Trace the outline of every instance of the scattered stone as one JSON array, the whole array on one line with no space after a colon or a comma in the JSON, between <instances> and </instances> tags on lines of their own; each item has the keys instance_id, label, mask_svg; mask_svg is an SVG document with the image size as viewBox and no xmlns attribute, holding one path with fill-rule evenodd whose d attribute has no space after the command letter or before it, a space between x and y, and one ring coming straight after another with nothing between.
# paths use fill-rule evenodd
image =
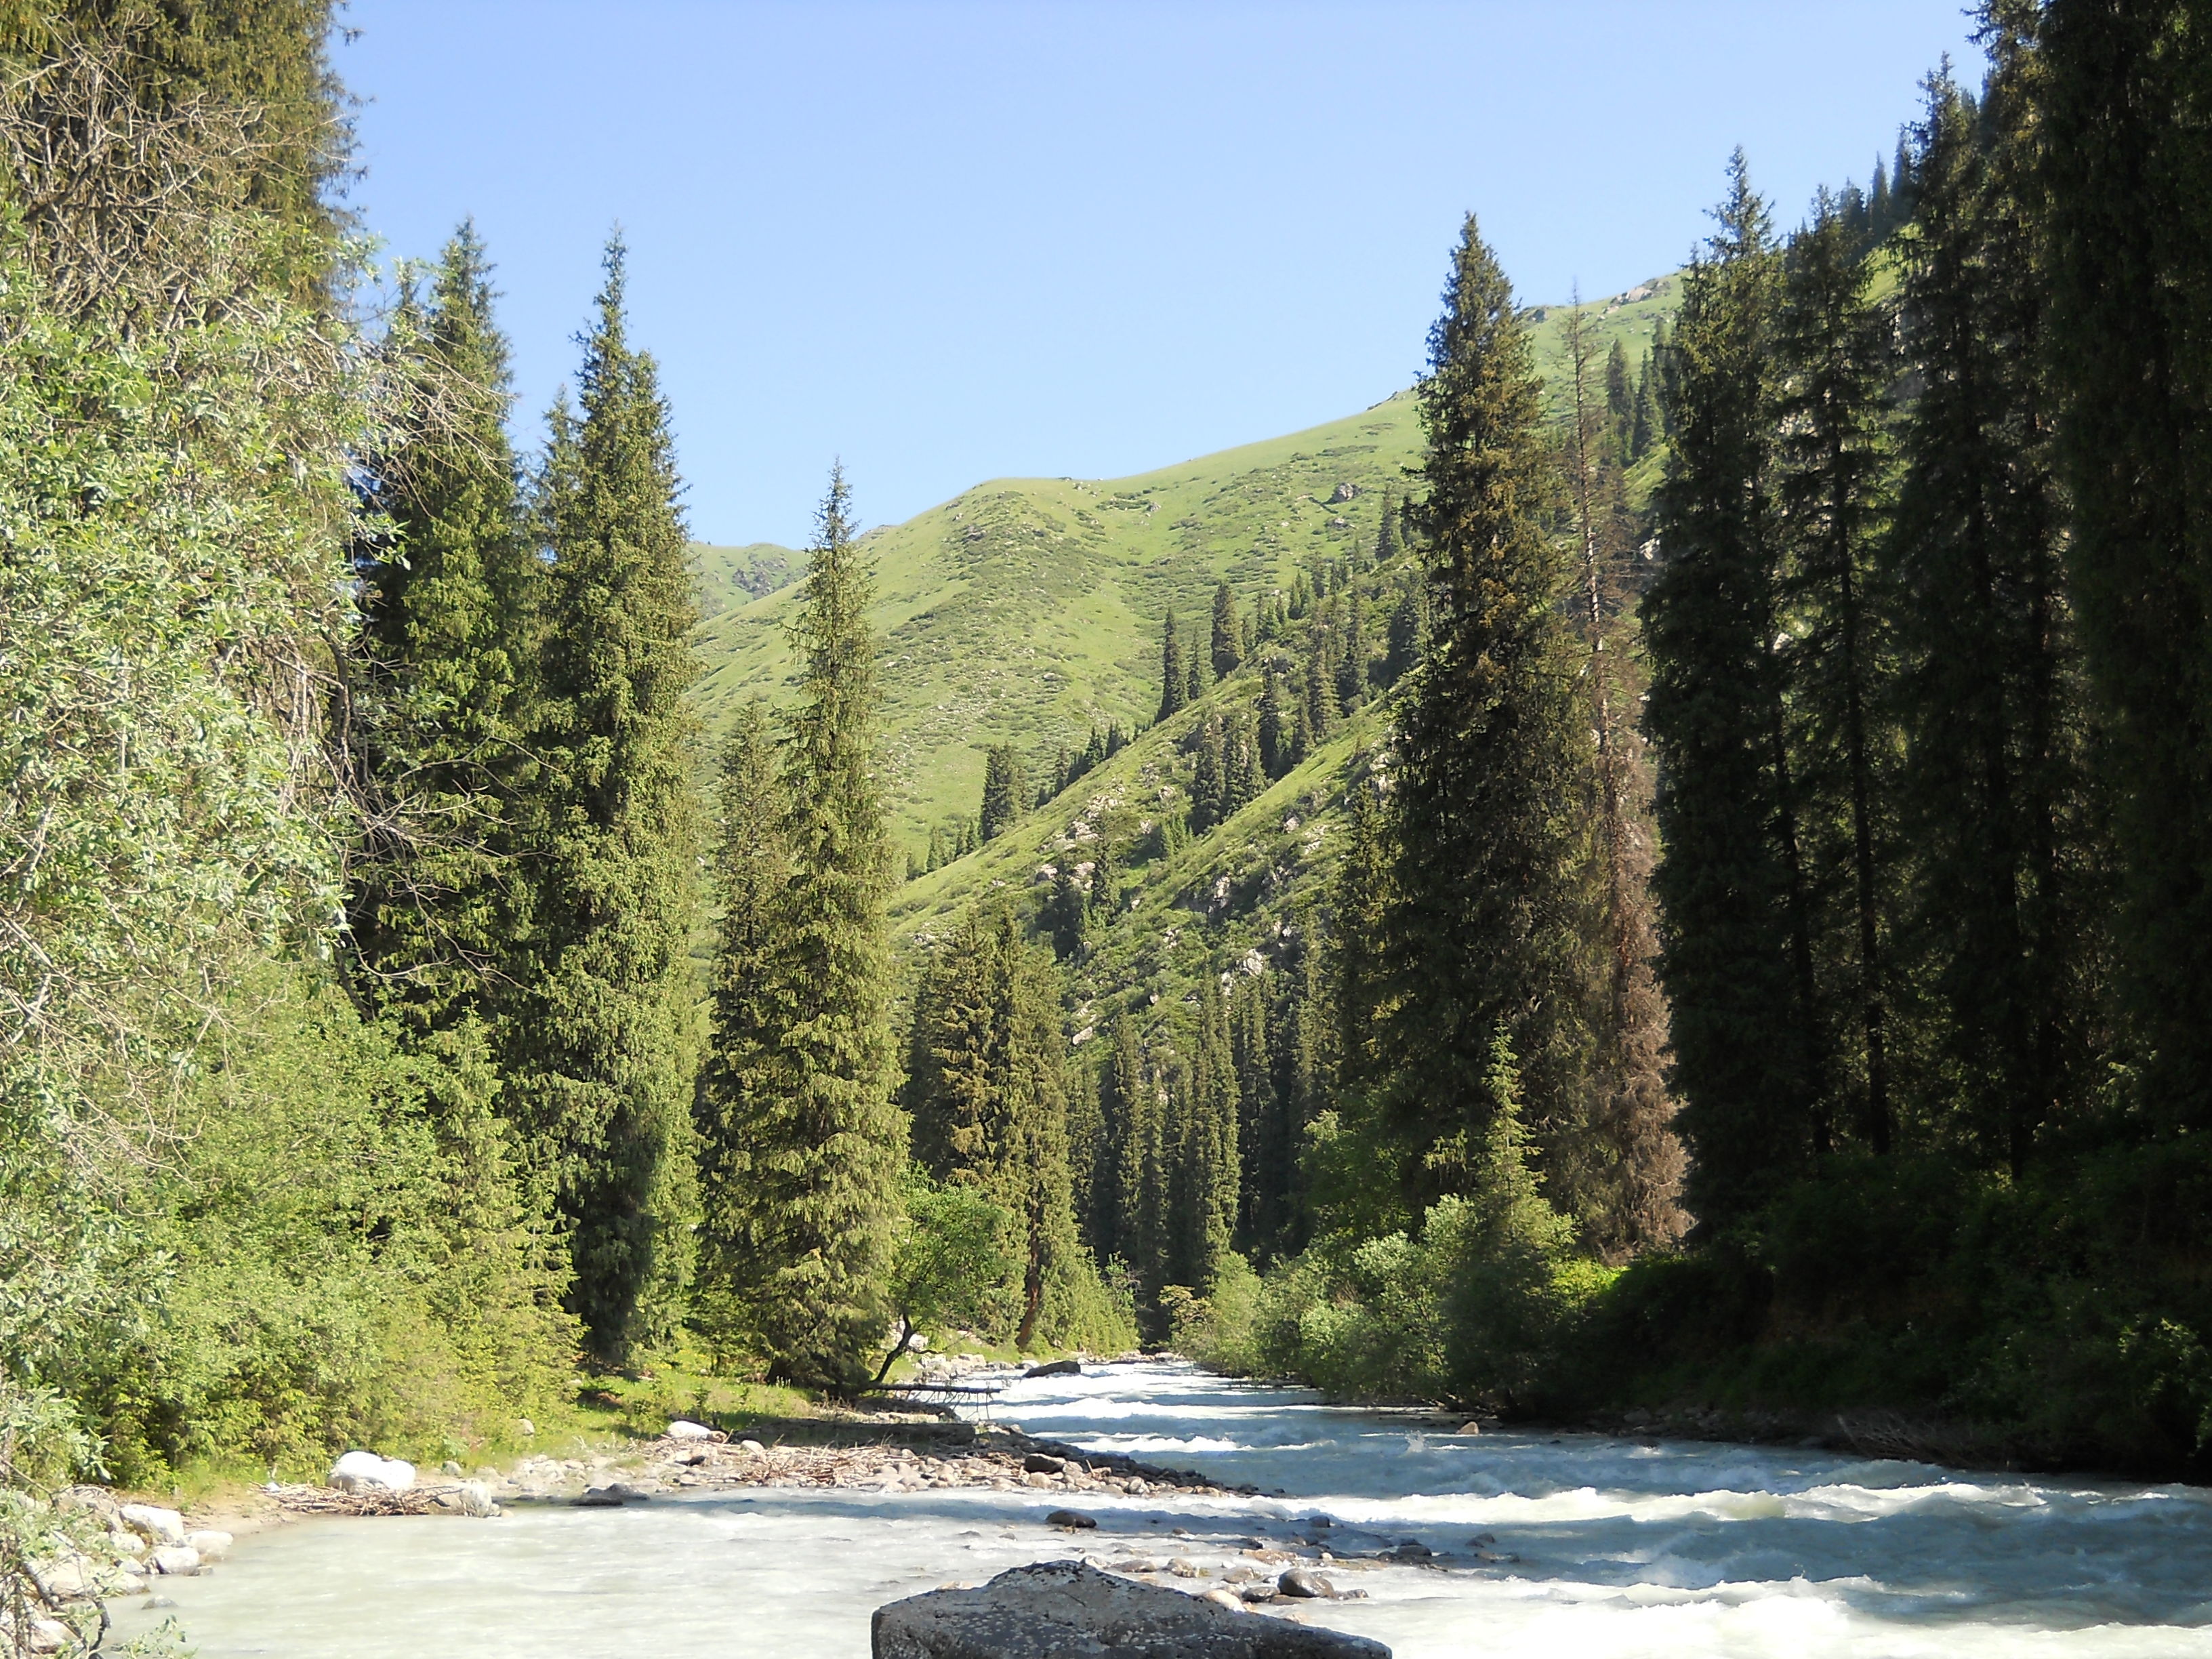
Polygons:
<instances>
[{"instance_id":1,"label":"scattered stone","mask_svg":"<svg viewBox=\"0 0 2212 1659\"><path fill-rule=\"evenodd\" d=\"M29 1652L35 1654L54 1653L75 1644L76 1637L70 1626L58 1620L34 1615L28 1619L25 1645Z\"/></svg>"},{"instance_id":2,"label":"scattered stone","mask_svg":"<svg viewBox=\"0 0 2212 1659\"><path fill-rule=\"evenodd\" d=\"M622 1507L627 1500L611 1487L591 1487L569 1500L571 1506L590 1508Z\"/></svg>"},{"instance_id":3,"label":"scattered stone","mask_svg":"<svg viewBox=\"0 0 2212 1659\"><path fill-rule=\"evenodd\" d=\"M530 1419L526 1418L519 1420L517 1426L519 1433L525 1437L534 1437L536 1431L535 1424Z\"/></svg>"},{"instance_id":4,"label":"scattered stone","mask_svg":"<svg viewBox=\"0 0 2212 1659\"><path fill-rule=\"evenodd\" d=\"M185 1545L163 1545L150 1552L150 1564L154 1571L165 1576L195 1576L201 1571L202 1561L198 1552Z\"/></svg>"},{"instance_id":5,"label":"scattered stone","mask_svg":"<svg viewBox=\"0 0 2212 1659\"><path fill-rule=\"evenodd\" d=\"M763 1443L754 1439L748 1438L738 1442L739 1450L757 1455L765 1455L766 1449Z\"/></svg>"},{"instance_id":6,"label":"scattered stone","mask_svg":"<svg viewBox=\"0 0 2212 1659\"><path fill-rule=\"evenodd\" d=\"M191 1531L185 1540L187 1547L197 1552L204 1563L219 1562L224 1559L235 1540L229 1532L213 1529Z\"/></svg>"},{"instance_id":7,"label":"scattered stone","mask_svg":"<svg viewBox=\"0 0 2212 1659\"><path fill-rule=\"evenodd\" d=\"M1080 1363L1076 1359L1069 1358L1033 1365L1024 1372L1024 1378L1069 1376L1079 1376L1083 1373Z\"/></svg>"},{"instance_id":8,"label":"scattered stone","mask_svg":"<svg viewBox=\"0 0 2212 1659\"><path fill-rule=\"evenodd\" d=\"M162 1595L153 1595L141 1604L142 1609L150 1611L175 1609L179 1604L172 1598Z\"/></svg>"},{"instance_id":9,"label":"scattered stone","mask_svg":"<svg viewBox=\"0 0 2212 1659\"><path fill-rule=\"evenodd\" d=\"M1245 1611L1244 1601L1237 1593L1222 1586L1217 1586L1202 1593L1200 1599L1224 1607L1234 1613L1242 1613Z\"/></svg>"},{"instance_id":10,"label":"scattered stone","mask_svg":"<svg viewBox=\"0 0 2212 1659\"><path fill-rule=\"evenodd\" d=\"M186 1534L181 1515L174 1510L144 1504L129 1504L122 1507L118 1513L123 1522L156 1544L180 1546L185 1542Z\"/></svg>"},{"instance_id":11,"label":"scattered stone","mask_svg":"<svg viewBox=\"0 0 2212 1659\"><path fill-rule=\"evenodd\" d=\"M668 1438L682 1441L726 1442L728 1437L726 1434L692 1420L678 1419L670 1423L665 1432Z\"/></svg>"},{"instance_id":12,"label":"scattered stone","mask_svg":"<svg viewBox=\"0 0 2212 1659\"><path fill-rule=\"evenodd\" d=\"M1402 1540L1388 1554L1398 1559L1427 1559L1432 1558L1434 1552L1417 1540L1407 1539Z\"/></svg>"},{"instance_id":13,"label":"scattered stone","mask_svg":"<svg viewBox=\"0 0 2212 1659\"><path fill-rule=\"evenodd\" d=\"M1072 1656L1176 1656L1176 1659L1389 1659L1389 1649L1370 1640L1281 1620L1255 1618L1219 1601L1136 1582L1075 1562L1054 1562L1014 1568L975 1589L930 1592L878 1607L872 1620L872 1659L1060 1659Z\"/></svg>"},{"instance_id":14,"label":"scattered stone","mask_svg":"<svg viewBox=\"0 0 2212 1659\"><path fill-rule=\"evenodd\" d=\"M1337 1599L1339 1593L1332 1582L1322 1575L1302 1567L1293 1567L1284 1571L1276 1581L1276 1587L1282 1595L1304 1599Z\"/></svg>"},{"instance_id":15,"label":"scattered stone","mask_svg":"<svg viewBox=\"0 0 2212 1659\"><path fill-rule=\"evenodd\" d=\"M1176 1577L1184 1578L1199 1578L1207 1576L1204 1570L1186 1558L1178 1557L1170 1559L1168 1565L1168 1572Z\"/></svg>"},{"instance_id":16,"label":"scattered stone","mask_svg":"<svg viewBox=\"0 0 2212 1659\"><path fill-rule=\"evenodd\" d=\"M448 1477L459 1477L464 1472L461 1465L456 1461L448 1459L441 1464L441 1474Z\"/></svg>"},{"instance_id":17,"label":"scattered stone","mask_svg":"<svg viewBox=\"0 0 2212 1659\"><path fill-rule=\"evenodd\" d=\"M1048 1454L1032 1452L1024 1456L1023 1466L1025 1472L1054 1474L1063 1473L1066 1467L1066 1460Z\"/></svg>"},{"instance_id":18,"label":"scattered stone","mask_svg":"<svg viewBox=\"0 0 2212 1659\"><path fill-rule=\"evenodd\" d=\"M1067 1509L1056 1509L1048 1513L1046 1518L1048 1524L1069 1530L1096 1529L1098 1523L1095 1518L1085 1513Z\"/></svg>"}]
</instances>

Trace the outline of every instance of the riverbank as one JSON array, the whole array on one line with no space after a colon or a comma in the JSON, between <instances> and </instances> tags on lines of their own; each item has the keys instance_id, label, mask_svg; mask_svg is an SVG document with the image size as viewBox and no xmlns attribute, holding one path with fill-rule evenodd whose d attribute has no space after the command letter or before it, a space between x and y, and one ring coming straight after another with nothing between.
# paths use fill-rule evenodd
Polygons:
<instances>
[{"instance_id":1,"label":"riverbank","mask_svg":"<svg viewBox=\"0 0 2212 1659\"><path fill-rule=\"evenodd\" d=\"M1984 1475L1834 1451L1649 1436L1616 1438L1507 1423L1459 1433L1451 1413L1333 1407L1306 1390L1240 1382L1170 1364L1138 1363L1013 1382L993 1409L1009 1429L924 1422L804 1425L753 1455L738 1436L704 1452L675 1437L512 1470L501 1518L302 1519L245 1540L214 1573L163 1587L200 1659L395 1659L456 1650L522 1656L650 1654L668 1659L864 1659L874 1607L950 1583L974 1584L1027 1562L1071 1559L1195 1594L1277 1595L1264 1605L1388 1644L1399 1659L1459 1659L1474 1633L1496 1659L1680 1659L1719 1652L1819 1659L2031 1659L2057 1644L2087 1659L2212 1655L2202 1564L2212 1557L2212 1494L2196 1489ZM1012 1453L1072 1449L1097 1489L1030 1481ZM1343 1599L1284 1600L1280 1580L1293 1570L1321 1575ZM1105 1486L1126 1468L1194 1472L1188 1485ZM575 1502L593 1488L652 1483L652 1492L605 1508ZM122 1638L158 1618L135 1606L123 1611Z\"/></svg>"}]
</instances>

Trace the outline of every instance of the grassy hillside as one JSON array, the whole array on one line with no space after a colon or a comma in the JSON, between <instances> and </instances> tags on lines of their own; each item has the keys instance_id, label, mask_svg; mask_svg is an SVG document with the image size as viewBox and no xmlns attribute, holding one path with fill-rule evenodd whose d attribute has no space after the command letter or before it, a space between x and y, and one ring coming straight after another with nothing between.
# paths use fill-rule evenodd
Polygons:
<instances>
[{"instance_id":1,"label":"grassy hillside","mask_svg":"<svg viewBox=\"0 0 2212 1659\"><path fill-rule=\"evenodd\" d=\"M1120 480L997 479L865 539L878 567L877 629L884 685L886 792L902 845L919 851L932 824L976 807L987 749L1009 742L1041 761L1060 743L1079 750L1092 724L1140 727L1157 708L1158 629L1170 609L1189 631L1203 632L1215 584L1227 579L1244 607L1316 566L1375 545L1386 489L1398 488L1419 449L1419 422L1412 396L1402 392L1361 413L1320 427ZM792 665L785 625L799 591L794 586L746 599L738 575L792 554L764 544L744 549L698 549L703 586L701 646L709 667L699 699L709 734L718 734L744 699L790 696ZM1598 352L1620 337L1639 362L1656 320L1674 309L1680 283L1670 276L1590 307ZM1559 309L1538 312L1538 361L1555 393L1562 374Z\"/></svg>"},{"instance_id":2,"label":"grassy hillside","mask_svg":"<svg viewBox=\"0 0 2212 1659\"><path fill-rule=\"evenodd\" d=\"M734 547L692 543L688 550L702 618L711 618L778 591L798 579L804 570L805 554L770 542Z\"/></svg>"}]
</instances>

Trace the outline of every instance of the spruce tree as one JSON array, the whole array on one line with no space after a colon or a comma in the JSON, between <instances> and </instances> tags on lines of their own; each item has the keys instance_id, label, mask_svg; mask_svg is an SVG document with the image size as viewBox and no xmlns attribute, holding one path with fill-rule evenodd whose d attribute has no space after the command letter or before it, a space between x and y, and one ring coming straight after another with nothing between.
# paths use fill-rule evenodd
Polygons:
<instances>
[{"instance_id":1,"label":"spruce tree","mask_svg":"<svg viewBox=\"0 0 2212 1659\"><path fill-rule=\"evenodd\" d=\"M1213 599L1211 639L1212 667L1216 679L1224 678L1240 665L1243 656L1243 633L1232 591L1225 580L1218 585Z\"/></svg>"},{"instance_id":2,"label":"spruce tree","mask_svg":"<svg viewBox=\"0 0 2212 1659\"><path fill-rule=\"evenodd\" d=\"M1632 459L1634 414L1634 397L1625 344L1617 336L1610 343L1604 367L1607 453L1605 459L1612 465L1626 468ZM1581 315L1578 307L1573 314Z\"/></svg>"},{"instance_id":3,"label":"spruce tree","mask_svg":"<svg viewBox=\"0 0 2212 1659\"><path fill-rule=\"evenodd\" d=\"M493 319L489 267L472 224L463 223L434 270L427 313L408 294L401 308L401 379L407 390L398 444L373 470L374 501L391 525L392 544L362 563L365 796L377 806L365 824L357 878L348 902L350 966L370 1004L398 1012L412 1027L437 1029L495 1010L504 988L530 977L528 883L514 868L520 793L532 782L527 731L532 714L534 635L543 570L519 517L516 463L504 426L511 400L507 348Z\"/></svg>"},{"instance_id":4,"label":"spruce tree","mask_svg":"<svg viewBox=\"0 0 2212 1659\"><path fill-rule=\"evenodd\" d=\"M1654 346L1646 352L1639 367L1631 420L1627 460L1632 465L1644 459L1657 440L1661 418L1658 411L1656 365L1663 338L1663 325L1655 335Z\"/></svg>"},{"instance_id":5,"label":"spruce tree","mask_svg":"<svg viewBox=\"0 0 2212 1659\"><path fill-rule=\"evenodd\" d=\"M2114 4L2052 0L2041 9L2041 135L2049 193L2051 345L2058 393L2058 462L2073 510L2067 558L2082 657L2104 708L2124 923L2118 932L2121 996L2142 1060L2140 1098L2149 1121L2171 1133L2212 1126L2212 203L2200 119L2212 50L2200 9L2182 0Z\"/></svg>"},{"instance_id":6,"label":"spruce tree","mask_svg":"<svg viewBox=\"0 0 2212 1659\"><path fill-rule=\"evenodd\" d=\"M1392 613L1389 627L1384 672L1387 682L1394 685L1414 667L1419 659L1425 621L1422 588L1417 584L1408 584Z\"/></svg>"},{"instance_id":7,"label":"spruce tree","mask_svg":"<svg viewBox=\"0 0 2212 1659\"><path fill-rule=\"evenodd\" d=\"M1091 913L1090 895L1079 882L1071 861L1062 863L1054 874L1052 889L1038 918L1042 929L1051 939L1056 955L1065 960L1079 957L1088 936Z\"/></svg>"},{"instance_id":8,"label":"spruce tree","mask_svg":"<svg viewBox=\"0 0 2212 1659\"><path fill-rule=\"evenodd\" d=\"M1379 566L1389 562L1396 556L1400 547L1398 526L1398 504L1394 489L1386 487L1384 490L1375 549L1375 562Z\"/></svg>"},{"instance_id":9,"label":"spruce tree","mask_svg":"<svg viewBox=\"0 0 2212 1659\"><path fill-rule=\"evenodd\" d=\"M1135 1023L1125 1014L1112 1016L1100 1038L1103 1054L1097 1081L1104 1162L1098 1178L1097 1218L1090 1242L1101 1262L1121 1261L1126 1267L1140 1269L1146 1258L1142 1233L1140 1189L1143 1152L1139 1124L1143 1115L1142 1098L1147 1086Z\"/></svg>"},{"instance_id":10,"label":"spruce tree","mask_svg":"<svg viewBox=\"0 0 2212 1659\"><path fill-rule=\"evenodd\" d=\"M1291 1186L1290 1177L1295 1151L1284 1136L1281 1102L1276 1085L1267 988L1261 977L1240 975L1227 1005L1227 1027L1239 1106L1237 1139L1239 1159L1238 1210L1233 1243L1244 1254L1268 1260L1282 1231Z\"/></svg>"},{"instance_id":11,"label":"spruce tree","mask_svg":"<svg viewBox=\"0 0 2212 1659\"><path fill-rule=\"evenodd\" d=\"M987 753L985 776L977 819L977 832L981 841L988 842L1012 824L1021 815L1024 806L1021 763L1018 753L1011 744L994 745Z\"/></svg>"},{"instance_id":12,"label":"spruce tree","mask_svg":"<svg viewBox=\"0 0 2212 1659\"><path fill-rule=\"evenodd\" d=\"M1202 833L1221 822L1224 815L1227 781L1224 730L1219 714L1209 712L1198 730L1194 780L1191 789L1190 828L1194 833Z\"/></svg>"},{"instance_id":13,"label":"spruce tree","mask_svg":"<svg viewBox=\"0 0 2212 1659\"><path fill-rule=\"evenodd\" d=\"M515 1115L554 1188L574 1265L571 1310L582 1319L594 1355L611 1363L672 1328L688 1276L692 1170L690 939L696 915L695 835L686 753L693 729L684 699L698 672L688 637L696 620L668 416L653 361L629 344L624 304L624 252L618 239L609 245L597 320L585 343L578 420L557 412L541 504L548 545L547 620L539 660L545 698L534 738L550 777L536 789L520 839L534 881L533 975L516 993L503 1043Z\"/></svg>"},{"instance_id":14,"label":"spruce tree","mask_svg":"<svg viewBox=\"0 0 2212 1659\"><path fill-rule=\"evenodd\" d=\"M1343 608L1345 621L1336 654L1334 680L1336 697L1340 707L1348 711L1364 700L1368 684L1368 648L1364 605L1356 593L1348 594Z\"/></svg>"},{"instance_id":15,"label":"spruce tree","mask_svg":"<svg viewBox=\"0 0 2212 1659\"><path fill-rule=\"evenodd\" d=\"M1224 767L1222 817L1225 821L1258 798L1263 787L1257 740L1249 714L1240 709L1231 713L1224 727Z\"/></svg>"},{"instance_id":16,"label":"spruce tree","mask_svg":"<svg viewBox=\"0 0 2212 1659\"><path fill-rule=\"evenodd\" d=\"M1895 1120L1890 1083L1890 989L1883 960L1891 905L1886 779L1876 776L1890 743L1877 724L1887 700L1883 598L1875 586L1874 551L1886 505L1885 457L1880 435L1887 375L1887 323L1869 300L1871 276L1832 199L1823 191L1811 223L1790 239L1773 340L1778 374L1776 495L1787 570L1784 590L1793 623L1782 665L1788 681L1808 878L1817 892L1837 894L1834 933L1817 921L1816 956L1836 967L1841 982L1823 989L1827 1090L1856 1097L1821 1108L1821 1122L1855 1128L1877 1154L1891 1150Z\"/></svg>"},{"instance_id":17,"label":"spruce tree","mask_svg":"<svg viewBox=\"0 0 2212 1659\"><path fill-rule=\"evenodd\" d=\"M1239 1207L1238 1101L1237 1075L1219 988L1211 983L1201 986L1191 1055L1171 1066L1168 1091L1175 1109L1168 1130L1170 1161L1166 1194L1166 1227L1158 1285L1181 1285L1204 1293L1231 1246Z\"/></svg>"},{"instance_id":18,"label":"spruce tree","mask_svg":"<svg viewBox=\"0 0 2212 1659\"><path fill-rule=\"evenodd\" d=\"M1010 911L988 919L971 915L932 961L917 993L907 1087L915 1158L934 1177L945 1183L973 1187L1015 1218L1020 1234L1015 1254L1023 1265L1016 1346L1028 1347L1038 1332L1048 1278L1090 1267L1073 1260L1075 1247L1065 1099L1060 1073L1060 1036L1056 978L1049 963L1024 941Z\"/></svg>"},{"instance_id":19,"label":"spruce tree","mask_svg":"<svg viewBox=\"0 0 2212 1659\"><path fill-rule=\"evenodd\" d=\"M714 1322L749 1326L746 1298L764 1274L750 1186L752 1127L766 1119L788 1079L782 1033L789 1018L783 908L792 873L788 804L784 798L775 738L765 706L756 699L741 707L723 749L717 793L718 832L711 869L712 901L719 910L712 969L708 1039L695 1103L701 1197L700 1279ZM933 857L941 849L933 832Z\"/></svg>"},{"instance_id":20,"label":"spruce tree","mask_svg":"<svg viewBox=\"0 0 2212 1659\"><path fill-rule=\"evenodd\" d=\"M1912 977L1929 988L1942 1096L1920 1101L1919 1114L1985 1164L2024 1173L2047 1115L2083 1106L2100 1004L2095 934L2102 896L2085 877L2106 863L2085 762L2086 698L2061 569L2063 521L2051 444L2042 222L2036 205L2027 44L2014 29L1995 36L1988 100L1981 118L1947 75L1934 78L1917 138L1916 234L1901 246L1904 348L1923 386L1899 434L1903 471L1886 560L1899 603L1899 842L1913 850L1906 906Z\"/></svg>"},{"instance_id":21,"label":"spruce tree","mask_svg":"<svg viewBox=\"0 0 2212 1659\"><path fill-rule=\"evenodd\" d=\"M1101 841L1093 865L1089 891L1090 908L1093 918L1103 921L1109 919L1119 911L1120 880L1109 848Z\"/></svg>"},{"instance_id":22,"label":"spruce tree","mask_svg":"<svg viewBox=\"0 0 2212 1659\"><path fill-rule=\"evenodd\" d=\"M778 974L769 1023L777 1088L747 1103L735 1138L747 1149L738 1229L747 1242L746 1300L775 1376L835 1383L866 1378L867 1352L879 1330L906 1151L905 1120L891 1097L890 966L884 914L892 877L876 769L873 641L865 617L874 591L872 568L854 545L848 491L842 470L832 471L793 636L802 660L799 706L790 717L781 770L789 872L779 908Z\"/></svg>"},{"instance_id":23,"label":"spruce tree","mask_svg":"<svg viewBox=\"0 0 2212 1659\"><path fill-rule=\"evenodd\" d=\"M1574 654L1564 613L1570 573L1547 532L1555 488L1526 322L1471 215L1455 252L1443 315L1430 333L1431 367L1417 390L1427 441L1416 521L1436 617L1428 654L1401 708L1391 809L1392 883L1381 927L1390 1118L1409 1152L1402 1171L1417 1203L1451 1183L1448 1165L1424 1155L1441 1142L1480 1133L1495 1107L1480 1083L1491 1041L1502 1024L1528 1058L1531 1105L1553 1133L1570 1128L1583 1057L1575 1014L1584 997L1575 945L1575 781L1587 772L1587 723L1576 706Z\"/></svg>"},{"instance_id":24,"label":"spruce tree","mask_svg":"<svg viewBox=\"0 0 2212 1659\"><path fill-rule=\"evenodd\" d=\"M1662 976L1670 1006L1679 1128L1692 1152L1688 1206L1707 1224L1725 1224L1804 1168L1815 1144L1819 1066L1809 923L1786 747L1772 493L1770 338L1780 275L1766 206L1752 189L1739 151L1716 234L1684 277L1682 304L1663 362L1672 445L1654 506L1665 559L1640 607L1651 677L1646 718L1662 775L1656 810L1663 853L1652 880L1663 915Z\"/></svg>"},{"instance_id":25,"label":"spruce tree","mask_svg":"<svg viewBox=\"0 0 2212 1659\"><path fill-rule=\"evenodd\" d=\"M1176 713L1188 702L1188 684L1182 650L1176 635L1174 616L1171 609L1164 618L1161 650L1162 690L1156 720L1164 721Z\"/></svg>"},{"instance_id":26,"label":"spruce tree","mask_svg":"<svg viewBox=\"0 0 2212 1659\"><path fill-rule=\"evenodd\" d=\"M1304 665L1301 730L1309 750L1327 740L1340 713L1336 679L1333 632L1326 611L1318 614L1308 631L1308 652Z\"/></svg>"},{"instance_id":27,"label":"spruce tree","mask_svg":"<svg viewBox=\"0 0 2212 1659\"><path fill-rule=\"evenodd\" d=\"M1280 778L1290 770L1290 717L1285 704L1280 676L1271 668L1265 672L1258 718L1257 746L1263 773L1269 781Z\"/></svg>"},{"instance_id":28,"label":"spruce tree","mask_svg":"<svg viewBox=\"0 0 2212 1659\"><path fill-rule=\"evenodd\" d=\"M1621 431L1608 361L1608 405L1601 410L1595 394L1592 343L1580 308L1569 312L1565 330L1570 405L1565 459L1580 560L1577 595L1585 690L1595 748L1591 788L1596 818L1589 852L1595 897L1589 940L1604 963L1601 999L1593 1009L1592 1140L1586 1155L1588 1234L1603 1255L1618 1260L1648 1244L1672 1243L1686 1225L1677 1201L1685 1160L1669 1125L1675 1108L1665 1085L1667 1009L1655 977L1656 945L1650 896L1651 775L1634 716L1643 690L1620 608L1625 552L1617 515L1605 509L1620 478L1612 450Z\"/></svg>"}]
</instances>

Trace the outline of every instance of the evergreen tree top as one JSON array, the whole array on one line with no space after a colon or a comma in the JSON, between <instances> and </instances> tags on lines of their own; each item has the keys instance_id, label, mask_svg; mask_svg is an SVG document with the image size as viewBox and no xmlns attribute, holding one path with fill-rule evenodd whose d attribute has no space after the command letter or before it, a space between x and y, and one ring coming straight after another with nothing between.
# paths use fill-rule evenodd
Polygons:
<instances>
[{"instance_id":1,"label":"evergreen tree top","mask_svg":"<svg viewBox=\"0 0 2212 1659\"><path fill-rule=\"evenodd\" d=\"M793 625L793 636L806 664L805 679L816 708L806 728L824 740L831 734L865 732L873 717L878 692L873 665L873 636L866 615L873 598L873 572L869 560L856 550L849 487L841 463L833 464L829 488L817 514L804 603Z\"/></svg>"}]
</instances>

